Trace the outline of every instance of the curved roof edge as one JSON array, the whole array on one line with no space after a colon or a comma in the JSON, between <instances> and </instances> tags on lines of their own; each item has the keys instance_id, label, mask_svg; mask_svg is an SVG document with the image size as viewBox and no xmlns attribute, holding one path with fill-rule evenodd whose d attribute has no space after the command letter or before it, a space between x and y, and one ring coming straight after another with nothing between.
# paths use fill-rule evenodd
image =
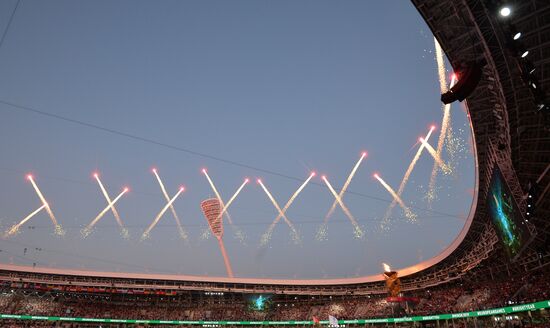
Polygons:
<instances>
[{"instance_id":1,"label":"curved roof edge","mask_svg":"<svg viewBox=\"0 0 550 328\"><path fill-rule=\"evenodd\" d=\"M106 278L129 279L197 282L214 283L225 283L267 285L323 286L349 285L379 282L385 280L382 274L348 278L314 279L281 279L225 277L170 274L161 274L118 272L81 270L57 268L35 267L0 263L0 270L27 273L32 273L58 275L65 275L89 277ZM475 168L475 180L474 193L468 217L463 227L460 232L450 245L437 255L427 260L408 267L397 269L401 278L418 273L435 265L442 261L450 255L458 248L465 238L469 230L475 216L478 202L479 188L479 170L476 143L472 123L470 120L470 128L473 140Z\"/></svg>"}]
</instances>

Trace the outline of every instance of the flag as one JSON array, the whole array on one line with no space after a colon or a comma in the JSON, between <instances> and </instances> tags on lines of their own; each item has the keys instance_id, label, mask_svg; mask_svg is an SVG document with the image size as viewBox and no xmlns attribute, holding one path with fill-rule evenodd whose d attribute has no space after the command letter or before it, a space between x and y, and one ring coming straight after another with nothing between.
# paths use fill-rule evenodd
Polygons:
<instances>
[{"instance_id":1,"label":"flag","mask_svg":"<svg viewBox=\"0 0 550 328\"><path fill-rule=\"evenodd\" d=\"M338 327L339 323L338 325L338 319L335 317L331 315L329 315L329 325L333 327Z\"/></svg>"}]
</instances>

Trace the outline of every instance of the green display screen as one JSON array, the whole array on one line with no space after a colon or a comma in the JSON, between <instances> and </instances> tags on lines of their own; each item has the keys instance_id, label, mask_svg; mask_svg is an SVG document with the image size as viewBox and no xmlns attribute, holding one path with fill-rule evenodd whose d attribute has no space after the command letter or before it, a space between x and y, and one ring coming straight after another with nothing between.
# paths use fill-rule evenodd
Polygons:
<instances>
[{"instance_id":1,"label":"green display screen","mask_svg":"<svg viewBox=\"0 0 550 328\"><path fill-rule=\"evenodd\" d=\"M493 172L489 192L487 198L488 207L491 218L500 240L503 245L505 251L511 259L519 254L523 247L525 238L528 232L524 224L523 219L515 201L504 179L500 170L497 165Z\"/></svg>"}]
</instances>

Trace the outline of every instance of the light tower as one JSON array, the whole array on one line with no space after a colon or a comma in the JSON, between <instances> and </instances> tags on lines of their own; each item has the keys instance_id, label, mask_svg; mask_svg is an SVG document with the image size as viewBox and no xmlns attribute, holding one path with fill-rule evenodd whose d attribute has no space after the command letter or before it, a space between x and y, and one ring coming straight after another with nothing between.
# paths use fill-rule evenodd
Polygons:
<instances>
[{"instance_id":1,"label":"light tower","mask_svg":"<svg viewBox=\"0 0 550 328\"><path fill-rule=\"evenodd\" d=\"M219 247L223 257L228 277L233 277L233 273L230 262L225 249L223 241L223 234L224 232L222 216L223 212L222 206L220 200L217 198L211 198L205 200L201 202L201 208L206 219L209 225L211 231L218 241Z\"/></svg>"}]
</instances>

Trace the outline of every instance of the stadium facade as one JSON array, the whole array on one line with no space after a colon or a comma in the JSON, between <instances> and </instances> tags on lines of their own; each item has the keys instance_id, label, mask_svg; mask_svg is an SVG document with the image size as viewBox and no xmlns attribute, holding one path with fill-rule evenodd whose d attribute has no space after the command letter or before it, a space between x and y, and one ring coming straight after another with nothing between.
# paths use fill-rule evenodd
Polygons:
<instances>
[{"instance_id":1,"label":"stadium facade","mask_svg":"<svg viewBox=\"0 0 550 328\"><path fill-rule=\"evenodd\" d=\"M545 0L492 1L488 0L411 0L419 13L425 20L456 70L468 63L483 63L481 79L475 90L466 100L475 142L477 180L473 205L464 228L454 242L438 256L410 267L399 269L402 291L413 294L419 291L461 284L529 276L534 273L547 272L550 261L550 170L550 114L546 93L550 92L550 2ZM383 274L349 279L286 280L115 273L36 268L4 264L0 264L0 281L9 289L19 288L28 290L44 288L60 293L85 294L89 293L126 294L166 295L245 294L263 294L276 295L280 301L316 299L375 297L387 293ZM515 203L516 219L524 236L521 247L510 257L491 215L488 197L492 190L496 169L501 176ZM508 16L503 16L500 11L506 5L513 12ZM521 31L521 43L514 44L514 36ZM527 198L534 189L534 201ZM524 51L528 51L528 56L523 56ZM535 92L532 83L537 83Z\"/></svg>"}]
</instances>

